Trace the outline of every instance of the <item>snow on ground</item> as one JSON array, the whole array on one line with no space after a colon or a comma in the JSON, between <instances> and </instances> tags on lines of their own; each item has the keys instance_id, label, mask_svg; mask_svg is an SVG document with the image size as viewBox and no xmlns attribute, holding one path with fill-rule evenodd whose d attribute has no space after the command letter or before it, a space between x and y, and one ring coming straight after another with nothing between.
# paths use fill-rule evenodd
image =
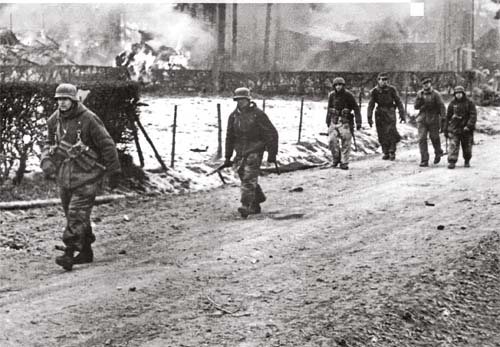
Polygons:
<instances>
[{"instance_id":1,"label":"snow on ground","mask_svg":"<svg viewBox=\"0 0 500 347\"><path fill-rule=\"evenodd\" d=\"M148 133L165 162L169 166L172 143L172 127L174 116L174 105L177 105L177 120L175 172L190 180L189 188L194 190L207 189L222 185L217 175L206 177L206 173L222 161L216 161L218 129L217 124L217 104L221 104L222 132L222 151L224 156L225 130L228 116L235 108L235 102L229 98L203 98L199 97L155 98L147 97L141 100L149 105L141 108L141 120ZM331 154L327 147L327 137L319 134L328 131L325 122L327 101L304 101L301 145L297 145L299 128L301 103L300 99L290 100L271 99L266 101L265 111L279 132L279 146L278 161L282 166L296 161L305 164L318 164L331 162ZM375 127L370 129L366 119L366 104L362 106L363 130L355 132L358 151L352 151L352 157L356 158L375 153L380 153ZM145 156L145 169L156 169L160 166L149 145L143 137L139 141ZM398 124L398 130L406 143L416 137L416 130L412 125ZM131 145L131 152L134 158L134 162L139 163L136 149ZM236 180L234 175L225 170L224 175L231 180ZM254 100L261 109L263 104L263 100ZM161 182L155 178L155 184L161 186ZM208 149L203 152L196 151Z\"/></svg>"},{"instance_id":2,"label":"snow on ground","mask_svg":"<svg viewBox=\"0 0 500 347\"><path fill-rule=\"evenodd\" d=\"M221 104L222 132L222 154L224 155L225 133L228 115L234 110L236 104L231 98L203 97L146 97L141 100L149 105L141 107L140 119L166 165L170 167L172 143L172 127L174 116L174 106L177 105L177 122L175 167L166 173L158 173L160 166L150 146L140 132L140 142L144 157L146 170L152 170L157 173L148 172L149 184L148 190L170 193L210 189L222 185L218 175L205 175L224 160L216 160L218 130L217 121L217 104ZM278 162L282 165L296 162L311 165L331 162L331 154L327 147L327 137L319 134L328 131L325 122L327 101L304 101L301 143L297 145L301 103L301 99L268 99L266 103L265 111L279 132L279 145ZM362 105L363 129L355 132L358 151L351 151L351 157L355 159L371 154L380 153L375 127L369 128L366 118L366 103ZM478 131L488 133L500 133L500 108L478 107ZM409 124L398 124L398 129L403 138L403 144L416 141L417 129ZM234 182L238 179L232 170L225 169L223 173L228 182ZM28 170L40 171L37 157L30 158ZM129 147L129 151L133 157L135 164L140 165L137 152L133 143ZM417 112L409 105L407 110L414 117ZM256 103L261 109L264 101L256 99ZM268 166L264 161L263 167Z\"/></svg>"}]
</instances>

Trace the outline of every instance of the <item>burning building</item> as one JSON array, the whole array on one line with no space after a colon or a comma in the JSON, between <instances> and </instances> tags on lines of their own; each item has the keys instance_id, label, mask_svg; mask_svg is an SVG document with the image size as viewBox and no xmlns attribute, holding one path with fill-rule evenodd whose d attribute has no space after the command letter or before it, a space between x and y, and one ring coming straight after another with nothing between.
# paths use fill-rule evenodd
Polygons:
<instances>
[{"instance_id":1,"label":"burning building","mask_svg":"<svg viewBox=\"0 0 500 347\"><path fill-rule=\"evenodd\" d=\"M0 65L9 65L13 66L26 65L71 65L75 63L65 53L61 51L57 42L42 32L30 35L30 38L25 37L23 41L18 39L14 32L8 29L0 29Z\"/></svg>"}]
</instances>

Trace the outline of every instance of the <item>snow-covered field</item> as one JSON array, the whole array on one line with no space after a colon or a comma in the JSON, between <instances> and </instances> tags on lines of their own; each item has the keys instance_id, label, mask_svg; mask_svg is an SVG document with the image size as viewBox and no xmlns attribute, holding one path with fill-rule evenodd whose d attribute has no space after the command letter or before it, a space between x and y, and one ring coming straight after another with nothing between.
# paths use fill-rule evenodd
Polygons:
<instances>
[{"instance_id":1,"label":"snow-covered field","mask_svg":"<svg viewBox=\"0 0 500 347\"><path fill-rule=\"evenodd\" d=\"M150 175L155 184L168 191L177 190L173 181L164 186L166 176L173 175L179 179L186 178L190 180L188 188L196 190L213 188L221 184L217 175L205 176L219 161L214 160L217 149L217 104L221 104L223 156L224 150L225 130L228 116L235 107L235 102L229 98L178 97L174 98L146 98L141 100L149 105L141 107L141 120L151 138L166 164L170 164L172 140L172 127L174 116L174 106L177 105L177 121L175 171L161 177ZM271 99L266 101L265 111L279 132L279 145L278 162L283 165L294 162L309 164L319 164L331 161L331 156L327 146L327 137L319 134L328 131L325 122L327 101L304 101L301 145L297 145L299 128L301 103L300 99L292 100ZM366 104L362 106L363 129L355 133L358 151L351 151L353 158L380 152L377 139L375 128L369 128L366 118ZM149 144L142 136L140 142L144 153L146 170L160 167ZM416 138L416 128L406 124L398 124L398 129L406 142ZM139 162L135 148L131 145L131 150L135 163ZM230 170L226 170L224 175L230 179L235 179ZM258 106L262 108L263 100L254 100ZM196 151L208 149L203 152Z\"/></svg>"},{"instance_id":2,"label":"snow-covered field","mask_svg":"<svg viewBox=\"0 0 500 347\"><path fill-rule=\"evenodd\" d=\"M155 157L154 153L142 134L138 133L145 161L145 169L156 172L148 172L150 184L146 189L162 192L181 192L212 189L222 184L217 175L205 175L221 163L223 159L216 160L218 130L217 125L217 104L221 104L222 132L222 154L224 155L225 130L228 116L235 107L235 103L231 98L203 97L146 97L141 100L149 105L141 107L141 121L166 165L170 167L172 143L172 126L174 115L174 106L177 105L177 122L175 167L166 173L159 172L160 165ZM266 103L265 111L279 132L279 145L278 162L282 165L299 162L306 165L327 163L331 161L331 154L327 147L327 137L319 134L327 131L325 122L327 101L304 100L301 144L297 144L300 117L301 99L268 99ZM358 151L352 151L351 155L353 159L380 152L375 127L369 128L366 118L366 103L362 105L363 129L355 132ZM478 130L487 133L500 133L500 108L478 107ZM398 129L403 138L402 144L416 141L417 131L413 125L398 123ZM39 160L34 156L29 161L28 169L39 172ZM229 183L238 179L232 170L225 169L223 173ZM131 142L129 150L138 166L139 160L135 146ZM416 114L412 104L407 107L411 116ZM256 103L261 109L263 101L257 98ZM264 161L263 168L267 165Z\"/></svg>"}]
</instances>

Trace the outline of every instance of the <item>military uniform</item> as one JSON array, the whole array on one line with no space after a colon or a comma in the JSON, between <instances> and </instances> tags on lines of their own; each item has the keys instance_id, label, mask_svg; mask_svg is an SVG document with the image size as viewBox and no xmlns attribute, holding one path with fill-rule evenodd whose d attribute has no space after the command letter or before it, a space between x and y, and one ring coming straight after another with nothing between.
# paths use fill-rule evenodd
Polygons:
<instances>
[{"instance_id":1,"label":"military uniform","mask_svg":"<svg viewBox=\"0 0 500 347\"><path fill-rule=\"evenodd\" d=\"M397 108L401 119L405 119L405 114L403 105L395 87L388 85L384 87L377 86L370 91L370 100L368 106L367 115L368 121L371 125L373 122L373 111L376 103L377 107L375 111L375 122L377 131L378 139L384 154L384 159L395 159L396 145L401 139L401 137L397 130L396 123L397 122L395 109Z\"/></svg>"},{"instance_id":2,"label":"military uniform","mask_svg":"<svg viewBox=\"0 0 500 347\"><path fill-rule=\"evenodd\" d=\"M343 88L339 91L335 90L329 94L328 103L328 109L326 119L326 123L328 127L329 141L329 147L332 154L334 167L341 163L341 168L347 169L348 166L351 148L352 134L354 130L354 119L352 111L354 111L357 130L361 128L361 115L359 107L352 93ZM339 140L341 144L339 147Z\"/></svg>"},{"instance_id":3,"label":"military uniform","mask_svg":"<svg viewBox=\"0 0 500 347\"><path fill-rule=\"evenodd\" d=\"M466 167L470 167L470 160L472 156L473 137L473 133L477 119L477 114L475 105L471 100L467 98L464 91L459 91L463 93L463 96L460 100L455 97L448 106L446 117L446 121L443 128L445 135L449 138L448 157L449 168L454 168L458 158L460 146L462 146L462 152ZM457 87L456 90L464 90Z\"/></svg>"},{"instance_id":4,"label":"military uniform","mask_svg":"<svg viewBox=\"0 0 500 347\"><path fill-rule=\"evenodd\" d=\"M66 247L65 258L60 262L61 257L56 258L56 262L69 271L74 263L73 254L77 250L80 254L84 253L87 260L92 261L93 255L90 245L96 240L92 231L90 217L97 193L99 182L105 172L115 176L121 169L115 144L101 120L81 103L73 99L73 105L69 111L63 112L56 110L47 121L48 131L48 140L43 150L41 165L45 172L48 167L54 167L56 176L60 191L60 196L67 222L62 238ZM54 150L64 142L70 146L82 146L94 155L97 163L101 163L105 166L97 164L91 167L83 164L77 156L60 157Z\"/></svg>"},{"instance_id":5,"label":"military uniform","mask_svg":"<svg viewBox=\"0 0 500 347\"><path fill-rule=\"evenodd\" d=\"M268 152L268 161L275 161L278 149L278 134L275 128L265 113L257 107L254 102L250 102L247 106L241 109L237 107L229 116L226 135L225 152L226 162L230 162L234 151L237 153L233 162L239 176L241 183L241 197L242 209L239 210L242 216L260 212L260 203L264 202L266 198L258 182L264 150Z\"/></svg>"},{"instance_id":6,"label":"military uniform","mask_svg":"<svg viewBox=\"0 0 500 347\"><path fill-rule=\"evenodd\" d=\"M421 157L421 166L428 166L429 157L427 139L429 134L434 150L435 156L434 163L438 164L443 153L441 146L439 132L446 114L445 106L439 93L431 88L427 90L423 89L417 93L417 97L415 101L414 108L420 111L417 117L418 135L419 146Z\"/></svg>"}]
</instances>

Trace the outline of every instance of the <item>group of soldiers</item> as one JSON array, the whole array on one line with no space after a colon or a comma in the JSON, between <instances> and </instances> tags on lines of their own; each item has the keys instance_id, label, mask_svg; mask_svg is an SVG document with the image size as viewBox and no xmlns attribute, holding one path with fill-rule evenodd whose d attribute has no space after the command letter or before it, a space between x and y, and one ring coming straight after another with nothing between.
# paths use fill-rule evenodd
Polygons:
<instances>
[{"instance_id":1,"label":"group of soldiers","mask_svg":"<svg viewBox=\"0 0 500 347\"><path fill-rule=\"evenodd\" d=\"M418 140L421 158L420 167L429 167L428 137L434 148L434 164L438 164L444 152L441 146L440 132L450 141L448 151L448 169L454 169L458 158L460 145L462 148L465 167L470 167L470 161L472 156L473 134L477 118L476 106L466 95L464 87L458 85L454 89L454 97L447 109L438 91L432 89L432 80L429 76L422 79L422 89L417 93L414 108L419 111L416 119L418 131ZM340 163L340 169L348 169L351 141L354 130L354 118L356 125L356 130L361 130L361 116L359 107L356 103L353 95L345 89L345 82L343 78L339 77L333 81L334 89L329 95L326 121L329 128L329 144L332 154L334 168ZM368 104L367 119L370 127L373 127L373 112L375 108L375 122L378 138L383 153L382 160L396 160L396 144L402 139L397 129L396 109L398 110L401 124L405 122L407 117L401 100L395 87L388 84L388 76L382 72L377 78L377 86L370 91L370 99Z\"/></svg>"},{"instance_id":2,"label":"group of soldiers","mask_svg":"<svg viewBox=\"0 0 500 347\"><path fill-rule=\"evenodd\" d=\"M225 167L234 166L241 180L241 207L237 209L244 219L251 214L257 214L261 212L260 204L267 200L258 182L259 171L264 151L268 150L268 163L275 163L278 150L278 133L266 114L251 101L249 88L239 88L235 90L233 99L237 102L237 107L229 117L226 135L226 144ZM432 79L426 76L422 81L422 89L417 93L414 108L419 111L416 121L418 129L418 140L421 158L419 167L429 167L428 137L434 148L434 165L438 164L444 154L441 144L440 132L449 140L448 151L448 169L455 169L461 145L464 159L464 167L469 167L472 155L473 135L477 116L475 104L466 96L465 89L461 86L454 87L454 97L447 109L438 91L432 89ZM329 145L332 155L332 166L345 170L349 170L349 159L354 132L362 129L361 111L352 93L345 88L346 82L342 77L336 77L333 81L333 89L328 98L326 122L328 127ZM397 144L402 139L397 128L396 108L401 123L406 122L407 116L401 100L395 87L388 84L388 76L382 72L377 78L377 86L371 90L367 113L368 126L373 127L373 114L375 114L375 124L379 142L383 153L382 159L395 161ZM236 154L233 162L231 159L235 150Z\"/></svg>"},{"instance_id":3,"label":"group of soldiers","mask_svg":"<svg viewBox=\"0 0 500 347\"><path fill-rule=\"evenodd\" d=\"M64 255L56 257L56 263L68 271L76 264L92 263L93 259L92 244L95 240L90 218L101 178L106 175L111 189L118 185L121 169L115 144L99 117L85 107L77 98L77 88L70 84L60 84L55 91L58 108L48 120L48 138L42 154L41 166L46 178L55 178L60 188L60 197L67 222L62 238ZM267 198L258 182L264 151L268 153L267 159L268 163L276 163L278 150L278 132L266 114L252 102L249 88L237 88L232 99L238 103L228 119L226 135L224 167L233 167L241 180L241 206L237 209L243 219L261 212L261 205ZM469 167L472 154L473 134L477 117L475 105L466 95L463 87L457 86L454 90L454 98L450 103L447 110L438 92L433 90L431 78L423 78L423 88L418 92L414 106L419 112L417 119L419 144L421 157L420 167L430 166L427 142L428 135L434 148L434 164L438 164L443 154L440 141L440 131L450 141L448 151L448 169L455 168L461 145L465 162L464 166ZM329 94L326 120L333 166L348 171L351 143L354 133L362 128L361 110L352 93L345 88L346 82L341 76L333 80L333 91ZM371 90L367 114L368 126L373 127L373 112L379 142L381 146L384 160L396 160L396 145L402 139L397 129L396 109L398 109L401 123L406 121L405 111L396 89L388 83L387 75L379 74L376 87Z\"/></svg>"}]
</instances>

